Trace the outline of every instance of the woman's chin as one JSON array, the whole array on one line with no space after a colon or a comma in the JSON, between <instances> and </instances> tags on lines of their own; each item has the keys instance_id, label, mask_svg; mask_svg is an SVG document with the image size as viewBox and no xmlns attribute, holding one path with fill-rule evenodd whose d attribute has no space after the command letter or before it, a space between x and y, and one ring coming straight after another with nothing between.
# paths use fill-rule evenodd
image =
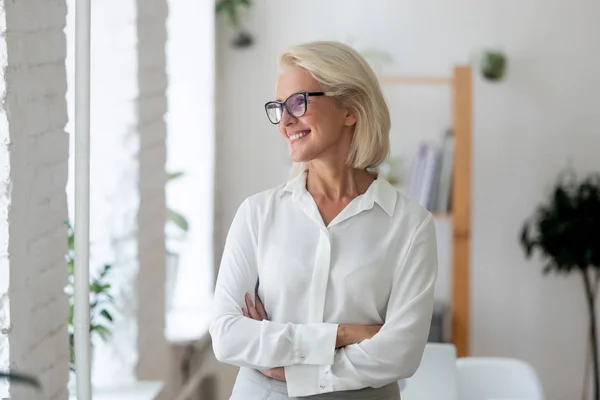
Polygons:
<instances>
[{"instance_id":1,"label":"woman's chin","mask_svg":"<svg viewBox=\"0 0 600 400\"><path fill-rule=\"evenodd\" d=\"M303 155L293 155L293 153L290 157L291 161L297 163L306 163L312 160L312 157L308 157Z\"/></svg>"},{"instance_id":2,"label":"woman's chin","mask_svg":"<svg viewBox=\"0 0 600 400\"><path fill-rule=\"evenodd\" d=\"M310 156L307 152L303 151L298 151L292 147L290 150L290 158L292 162L300 163L309 161L314 157L310 157Z\"/></svg>"}]
</instances>

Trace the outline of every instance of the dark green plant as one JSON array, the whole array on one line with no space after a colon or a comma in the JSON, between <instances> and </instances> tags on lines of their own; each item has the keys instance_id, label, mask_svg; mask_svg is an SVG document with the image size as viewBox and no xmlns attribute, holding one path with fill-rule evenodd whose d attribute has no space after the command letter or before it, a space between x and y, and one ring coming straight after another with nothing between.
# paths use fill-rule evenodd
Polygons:
<instances>
[{"instance_id":1,"label":"dark green plant","mask_svg":"<svg viewBox=\"0 0 600 400\"><path fill-rule=\"evenodd\" d=\"M547 264L543 268L544 275L553 272L561 274L579 274L582 279L589 316L592 358L594 377L594 400L600 400L600 373L598 355L598 337L595 305L600 274L600 174L592 174L579 181L573 175L560 178L547 203L538 207L534 216L524 224L521 234L521 244L527 258L531 257L537 249Z\"/></svg>"},{"instance_id":2,"label":"dark green plant","mask_svg":"<svg viewBox=\"0 0 600 400\"><path fill-rule=\"evenodd\" d=\"M0 379L8 379L12 383L22 384L33 387L38 390L41 390L41 385L38 379L34 376L27 374L20 373L14 372L4 372L0 371Z\"/></svg>"},{"instance_id":3,"label":"dark green plant","mask_svg":"<svg viewBox=\"0 0 600 400\"><path fill-rule=\"evenodd\" d=\"M507 60L506 56L502 51L496 50L484 50L481 55L479 62L479 66L482 76L486 79L490 81L500 81L504 76L506 72L507 66Z\"/></svg>"},{"instance_id":4,"label":"dark green plant","mask_svg":"<svg viewBox=\"0 0 600 400\"><path fill-rule=\"evenodd\" d=\"M105 264L97 275L90 280L89 290L90 296L90 335L96 335L105 341L109 339L111 335L110 327L113 321L113 317L110 310L114 304L114 300L111 290L111 286L107 281L107 276L113 266ZM66 257L68 269L68 282L65 290L69 296L69 310L68 323L70 350L70 367L73 372L75 368L74 341L74 327L73 323L74 315L74 241L75 243L74 229L68 220L66 224L68 232L68 249Z\"/></svg>"},{"instance_id":5,"label":"dark green plant","mask_svg":"<svg viewBox=\"0 0 600 400\"><path fill-rule=\"evenodd\" d=\"M227 18L230 24L237 33L232 42L232 45L237 48L242 48L251 46L254 41L253 37L246 31L244 29L241 23L241 16L240 14L242 9L249 9L252 5L252 0L218 0L216 4L216 15L224 14Z\"/></svg>"}]
</instances>

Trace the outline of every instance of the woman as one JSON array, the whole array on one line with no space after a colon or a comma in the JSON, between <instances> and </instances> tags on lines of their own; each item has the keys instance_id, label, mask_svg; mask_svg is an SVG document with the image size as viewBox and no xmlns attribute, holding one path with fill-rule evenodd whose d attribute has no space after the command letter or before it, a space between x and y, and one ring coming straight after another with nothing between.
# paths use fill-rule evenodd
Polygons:
<instances>
[{"instance_id":1,"label":"woman","mask_svg":"<svg viewBox=\"0 0 600 400\"><path fill-rule=\"evenodd\" d=\"M427 340L432 313L434 287L437 274L437 254L434 224L430 213L404 196L382 178L372 173L388 155L390 122L389 112L375 74L357 52L345 45L333 42L314 42L290 48L280 56L276 100L265 104L267 116L289 144L290 157L300 171L286 184L247 198L237 211L228 234L215 290L214 307L215 316L210 327L214 351L218 360L241 367L231 399L285 399L309 396L321 399L358 399L395 400L400 398L397 381L412 375L418 367Z\"/></svg>"}]
</instances>

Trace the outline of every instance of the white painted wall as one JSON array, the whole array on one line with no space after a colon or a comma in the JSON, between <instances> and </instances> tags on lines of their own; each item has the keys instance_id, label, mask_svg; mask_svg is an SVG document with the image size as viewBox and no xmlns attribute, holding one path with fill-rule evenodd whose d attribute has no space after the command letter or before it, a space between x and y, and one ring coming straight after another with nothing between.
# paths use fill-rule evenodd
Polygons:
<instances>
[{"instance_id":1,"label":"white painted wall","mask_svg":"<svg viewBox=\"0 0 600 400\"><path fill-rule=\"evenodd\" d=\"M4 382L0 382L0 399L67 399L66 385L68 373L67 298L63 292L67 277L65 261L67 234L64 222L67 216L67 201L65 192L68 162L68 136L64 130L67 118L65 61L66 49L64 32L67 3L63 0L40 0L28 2L0 1L0 29L2 36L0 43L0 95L2 102L0 109L0 369L27 372L38 376L44 388L43 394L19 385L13 385L9 388Z\"/></svg>"},{"instance_id":2,"label":"white painted wall","mask_svg":"<svg viewBox=\"0 0 600 400\"><path fill-rule=\"evenodd\" d=\"M545 0L492 2L473 0L377 1L344 0L285 2L257 0L249 20L249 29L257 36L254 48L234 51L229 45L231 30L221 25L218 31L218 69L216 262L221 254L224 236L237 207L244 197L277 184L287 177L287 148L264 115L263 104L274 96L276 54L289 44L320 39L350 41L360 49L375 48L393 53L394 63L385 72L448 75L453 64L468 62L472 53L482 46L502 46L510 56L510 69L506 82L492 85L477 78L474 89L472 280L472 352L476 355L516 356L531 362L540 374L550 400L580 399L587 327L581 283L577 278L542 277L539 263L525 261L517 240L522 222L545 195L558 172L566 165L569 158L581 172L600 168L600 142L598 104L600 89L600 55L598 46L600 3L592 0L579 0L576 5L565 0ZM439 88L385 88L393 118L392 142L393 153L411 156L421 138L436 139L449 124L449 93Z\"/></svg>"}]
</instances>

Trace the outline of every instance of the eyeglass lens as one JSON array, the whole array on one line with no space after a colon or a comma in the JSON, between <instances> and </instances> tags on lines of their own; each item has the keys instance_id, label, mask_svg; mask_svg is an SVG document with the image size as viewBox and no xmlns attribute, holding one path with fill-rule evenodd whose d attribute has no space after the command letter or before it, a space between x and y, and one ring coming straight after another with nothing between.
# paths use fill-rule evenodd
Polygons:
<instances>
[{"instance_id":1,"label":"eyeglass lens","mask_svg":"<svg viewBox=\"0 0 600 400\"><path fill-rule=\"evenodd\" d=\"M284 104L287 109L289 114L293 117L299 117L303 115L306 111L306 96L302 93L298 93L290 96L283 104L277 102L269 103L266 108L268 117L272 123L279 123L282 117Z\"/></svg>"}]
</instances>

